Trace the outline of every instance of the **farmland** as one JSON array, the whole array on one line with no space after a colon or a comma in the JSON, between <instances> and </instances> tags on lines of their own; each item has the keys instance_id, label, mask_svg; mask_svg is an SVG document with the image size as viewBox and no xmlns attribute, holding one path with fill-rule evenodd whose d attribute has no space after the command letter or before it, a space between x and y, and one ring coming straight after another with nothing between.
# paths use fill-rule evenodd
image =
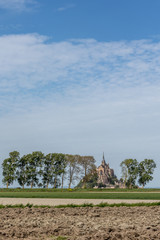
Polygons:
<instances>
[{"instance_id":1,"label":"farmland","mask_svg":"<svg viewBox=\"0 0 160 240\"><path fill-rule=\"evenodd\" d=\"M63 190L63 192L59 189L0 189L0 199L1 203L0 208L1 219L0 222L1 229L0 234L0 239L4 240L19 239L33 240L37 239L49 240L53 239L58 240L67 240L112 239L116 240L123 239L129 240L130 239L160 239L160 230L159 226L160 220L160 189L139 189L133 190L123 189L112 190L114 189L103 190L75 189ZM53 207L53 202L57 200L60 205L63 199L64 205ZM67 204L75 201L83 202L84 199L87 203L79 205L75 204ZM141 203L128 204L124 202L125 200L132 202L141 201ZM26 205L25 206L21 204L17 205L19 201L24 201ZM100 203L96 205L91 204L92 200ZM6 197L11 205L6 206ZM120 202L118 203L108 204L114 200ZM158 200L158 202L144 202L152 200ZM50 200L52 205L45 206ZM41 202L40 206L35 205ZM32 198L34 203L32 204Z\"/></svg>"},{"instance_id":2,"label":"farmland","mask_svg":"<svg viewBox=\"0 0 160 240\"><path fill-rule=\"evenodd\" d=\"M63 192L59 189L55 190L51 189L1 189L0 192L0 198L47 198L78 199L127 199L148 200L160 200L160 190L158 189L139 189L127 191L126 189L124 190L103 190L104 191L97 190L91 191L84 189L86 190L64 190Z\"/></svg>"},{"instance_id":3,"label":"farmland","mask_svg":"<svg viewBox=\"0 0 160 240\"><path fill-rule=\"evenodd\" d=\"M123 239L130 240L128 239L141 240L148 239L160 240L160 210L159 206L145 207L147 206L137 207L124 207L100 207L54 208L35 208L31 207L21 208L4 208L0 209L1 216L0 223L1 228L0 233L0 239L5 240L19 239L34 240L38 239L49 240L53 239L58 240L90 240L88 239L97 240L112 239L116 240Z\"/></svg>"}]
</instances>

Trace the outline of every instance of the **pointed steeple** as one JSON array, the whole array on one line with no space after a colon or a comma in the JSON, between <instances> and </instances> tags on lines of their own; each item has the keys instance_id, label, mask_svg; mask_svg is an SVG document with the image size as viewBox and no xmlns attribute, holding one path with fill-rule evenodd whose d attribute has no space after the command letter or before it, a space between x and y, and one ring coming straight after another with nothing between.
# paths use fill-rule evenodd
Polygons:
<instances>
[{"instance_id":1,"label":"pointed steeple","mask_svg":"<svg viewBox=\"0 0 160 240\"><path fill-rule=\"evenodd\" d=\"M103 154L102 165L106 165L105 159L104 156L104 151Z\"/></svg>"}]
</instances>

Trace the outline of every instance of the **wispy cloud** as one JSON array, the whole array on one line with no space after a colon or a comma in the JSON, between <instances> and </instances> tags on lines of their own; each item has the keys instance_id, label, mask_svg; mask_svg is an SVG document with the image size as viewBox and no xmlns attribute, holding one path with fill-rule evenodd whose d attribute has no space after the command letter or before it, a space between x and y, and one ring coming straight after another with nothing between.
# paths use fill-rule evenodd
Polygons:
<instances>
[{"instance_id":1,"label":"wispy cloud","mask_svg":"<svg viewBox=\"0 0 160 240\"><path fill-rule=\"evenodd\" d=\"M57 8L56 12L57 11L62 12L62 11L66 11L67 10L75 7L75 4L70 4L66 5L62 7Z\"/></svg>"},{"instance_id":2,"label":"wispy cloud","mask_svg":"<svg viewBox=\"0 0 160 240\"><path fill-rule=\"evenodd\" d=\"M22 30L22 25L20 24L8 24L10 25L4 24L0 24L0 32L4 32L9 31L11 32L18 31Z\"/></svg>"},{"instance_id":3,"label":"wispy cloud","mask_svg":"<svg viewBox=\"0 0 160 240\"><path fill-rule=\"evenodd\" d=\"M159 110L160 108L160 59L159 55L160 49L160 42L151 40L128 41L112 42L99 42L93 39L83 39L58 42L47 41L47 37L35 34L28 34L24 35L10 35L0 37L0 117L1 147L6 154L12 150L17 149L24 153L37 149L44 151L52 151L85 154L92 154L97 158L96 153L106 151L108 156L112 156L112 167L117 168L117 161L120 161L127 157L139 157L141 158L150 157L158 159L159 155L160 128L159 130L160 114Z\"/></svg>"},{"instance_id":4,"label":"wispy cloud","mask_svg":"<svg viewBox=\"0 0 160 240\"><path fill-rule=\"evenodd\" d=\"M36 4L36 0L0 0L0 8L9 10L24 11L28 10Z\"/></svg>"},{"instance_id":5,"label":"wispy cloud","mask_svg":"<svg viewBox=\"0 0 160 240\"><path fill-rule=\"evenodd\" d=\"M67 87L71 85L91 88L98 87L110 91L111 88L124 88L138 86L148 86L159 85L160 68L159 67L160 61L159 57L160 43L144 40L140 41L122 42L98 42L94 40L75 40L56 43L52 42L50 43L46 43L47 37L34 34L28 34L26 35L13 35L0 37L1 54L0 57L0 68L1 86L0 91L18 91L22 89L36 89L38 84L39 88L54 84Z\"/></svg>"}]
</instances>

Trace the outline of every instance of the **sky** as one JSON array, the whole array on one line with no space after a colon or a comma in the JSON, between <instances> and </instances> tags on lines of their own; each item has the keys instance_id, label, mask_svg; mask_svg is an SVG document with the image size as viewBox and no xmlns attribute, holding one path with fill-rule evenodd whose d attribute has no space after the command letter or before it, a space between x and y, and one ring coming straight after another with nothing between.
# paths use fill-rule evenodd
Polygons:
<instances>
[{"instance_id":1,"label":"sky","mask_svg":"<svg viewBox=\"0 0 160 240\"><path fill-rule=\"evenodd\" d=\"M154 159L157 165L153 180L146 187L160 187L160 179L159 175L160 167L160 126L160 30L159 26L160 20L160 0L153 0L75 0L0 0L0 144L1 148L0 163L8 156L9 152L16 150L22 155L36 151L41 151L45 153L56 152L72 154L93 155L98 166L101 162L104 151L106 161L115 171L116 177L121 178L120 163L127 158L132 158L141 161L147 158Z\"/></svg>"}]
</instances>

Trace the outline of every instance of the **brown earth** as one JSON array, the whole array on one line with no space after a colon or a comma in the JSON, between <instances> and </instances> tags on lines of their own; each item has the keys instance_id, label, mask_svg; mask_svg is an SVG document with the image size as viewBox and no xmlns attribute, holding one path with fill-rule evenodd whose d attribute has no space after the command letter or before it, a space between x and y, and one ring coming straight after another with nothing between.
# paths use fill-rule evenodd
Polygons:
<instances>
[{"instance_id":1,"label":"brown earth","mask_svg":"<svg viewBox=\"0 0 160 240\"><path fill-rule=\"evenodd\" d=\"M87 240L92 239L103 240L107 239L118 240L122 239L125 240L132 240L137 239L141 240L148 239L160 239L160 207L156 206L151 207L108 207L102 208L96 207L92 208L88 207L82 208L64 208L60 209L52 208L8 208L0 209L0 240L22 239L39 240L67 239L74 240ZM64 236L67 238L58 238L58 236Z\"/></svg>"}]
</instances>

